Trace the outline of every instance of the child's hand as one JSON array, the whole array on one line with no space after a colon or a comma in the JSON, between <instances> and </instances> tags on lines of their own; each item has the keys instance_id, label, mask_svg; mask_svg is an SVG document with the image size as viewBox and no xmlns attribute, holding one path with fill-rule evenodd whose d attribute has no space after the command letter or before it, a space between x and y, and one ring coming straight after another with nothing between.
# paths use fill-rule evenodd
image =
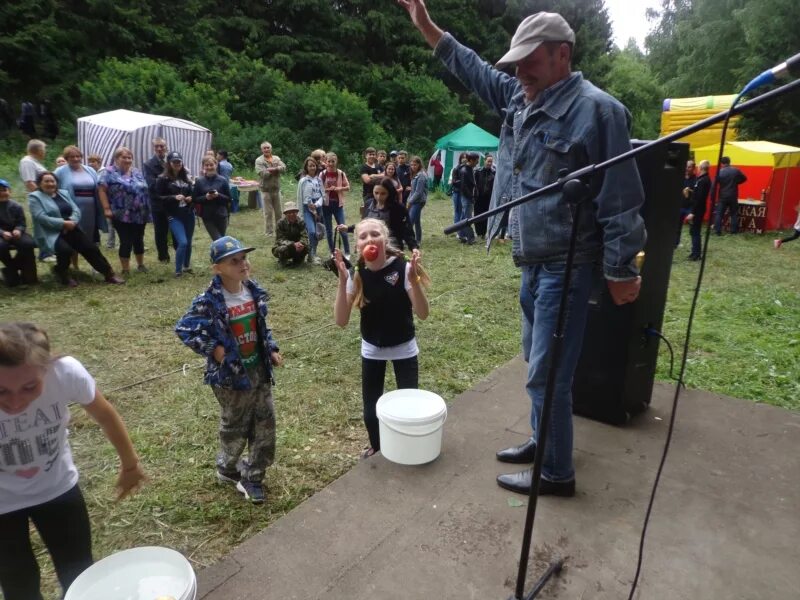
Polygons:
<instances>
[{"instance_id":1,"label":"child's hand","mask_svg":"<svg viewBox=\"0 0 800 600\"><path fill-rule=\"evenodd\" d=\"M279 367L283 366L283 359L282 355L278 352L272 352L270 356L271 364L274 366Z\"/></svg>"},{"instance_id":2,"label":"child's hand","mask_svg":"<svg viewBox=\"0 0 800 600\"><path fill-rule=\"evenodd\" d=\"M131 494L136 492L139 488L147 479L138 461L135 466L127 469L121 468L118 477L115 488L117 492L117 502Z\"/></svg>"},{"instance_id":3,"label":"child's hand","mask_svg":"<svg viewBox=\"0 0 800 600\"><path fill-rule=\"evenodd\" d=\"M219 345L214 348L213 357L216 362L220 364L224 361L225 353L224 347L221 345Z\"/></svg>"},{"instance_id":4,"label":"child's hand","mask_svg":"<svg viewBox=\"0 0 800 600\"><path fill-rule=\"evenodd\" d=\"M421 263L421 254L419 249L413 249L411 257L411 265L412 283L416 281L419 276L418 267Z\"/></svg>"}]
</instances>

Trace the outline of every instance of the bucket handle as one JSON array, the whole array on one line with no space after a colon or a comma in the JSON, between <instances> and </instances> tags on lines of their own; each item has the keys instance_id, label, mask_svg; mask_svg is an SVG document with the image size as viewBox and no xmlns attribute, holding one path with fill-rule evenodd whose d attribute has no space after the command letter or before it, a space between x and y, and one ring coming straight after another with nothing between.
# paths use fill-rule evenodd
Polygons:
<instances>
[{"instance_id":1,"label":"bucket handle","mask_svg":"<svg viewBox=\"0 0 800 600\"><path fill-rule=\"evenodd\" d=\"M383 424L385 426L391 430L399 434L408 436L413 437L423 437L435 432L443 426L447 419L448 414L449 413L445 412L444 418L439 426L435 429L431 431L424 433L410 433L405 431L401 431L393 427L389 423L385 421L381 421Z\"/></svg>"}]
</instances>

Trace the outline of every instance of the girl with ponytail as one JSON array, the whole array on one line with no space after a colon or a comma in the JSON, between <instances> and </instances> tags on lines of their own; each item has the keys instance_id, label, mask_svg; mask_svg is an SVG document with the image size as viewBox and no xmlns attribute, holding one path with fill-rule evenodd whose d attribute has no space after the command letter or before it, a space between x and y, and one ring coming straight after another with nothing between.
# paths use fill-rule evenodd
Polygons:
<instances>
[{"instance_id":1,"label":"girl with ponytail","mask_svg":"<svg viewBox=\"0 0 800 600\"><path fill-rule=\"evenodd\" d=\"M353 306L361 311L362 396L364 409L364 421L369 437L369 444L361 455L366 458L380 450L379 428L376 410L377 401L383 393L387 360L392 362L398 389L419 387L418 352L413 315L425 320L430 312L425 290L430 286L430 278L422 267L419 249L413 250L409 261L393 244L386 224L379 219L366 218L356 225L355 232L358 257L352 278L345 265L341 252L337 250L334 256L340 278L334 308L336 323L342 328L348 324Z\"/></svg>"}]
</instances>

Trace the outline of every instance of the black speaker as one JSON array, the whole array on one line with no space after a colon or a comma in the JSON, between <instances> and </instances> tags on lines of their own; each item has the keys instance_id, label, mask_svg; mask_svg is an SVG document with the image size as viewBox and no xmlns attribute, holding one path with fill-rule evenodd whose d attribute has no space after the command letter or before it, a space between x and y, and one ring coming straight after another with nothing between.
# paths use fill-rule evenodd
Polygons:
<instances>
[{"instance_id":1,"label":"black speaker","mask_svg":"<svg viewBox=\"0 0 800 600\"><path fill-rule=\"evenodd\" d=\"M659 338L645 333L649 328L660 332L665 308L675 241L678 234L681 192L689 147L686 143L673 143L657 147L637 156L636 161L645 194L645 201L641 211L647 231L644 261L641 271L642 285L639 297L635 303L620 306L614 305L601 271L596 274L590 301L588 318L582 348L573 383L573 413L612 424L623 424L649 406L655 376ZM646 144L641 141L633 141L633 148Z\"/></svg>"}]
</instances>

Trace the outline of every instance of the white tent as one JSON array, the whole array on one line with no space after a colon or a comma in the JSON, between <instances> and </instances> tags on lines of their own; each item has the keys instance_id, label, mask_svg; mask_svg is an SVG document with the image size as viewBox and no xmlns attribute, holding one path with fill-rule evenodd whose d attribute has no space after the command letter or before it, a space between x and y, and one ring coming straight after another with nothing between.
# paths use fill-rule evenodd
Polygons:
<instances>
[{"instance_id":1,"label":"white tent","mask_svg":"<svg viewBox=\"0 0 800 600\"><path fill-rule=\"evenodd\" d=\"M78 144L85 156L92 154L100 154L103 166L113 163L113 153L118 147L123 146L130 148L133 154L135 167L139 168L153 155L152 140L155 136L165 138L169 149L181 152L186 168L194 175L201 173L201 162L204 152L211 147L212 135L208 129L187 120L120 109L77 119Z\"/></svg>"}]
</instances>

